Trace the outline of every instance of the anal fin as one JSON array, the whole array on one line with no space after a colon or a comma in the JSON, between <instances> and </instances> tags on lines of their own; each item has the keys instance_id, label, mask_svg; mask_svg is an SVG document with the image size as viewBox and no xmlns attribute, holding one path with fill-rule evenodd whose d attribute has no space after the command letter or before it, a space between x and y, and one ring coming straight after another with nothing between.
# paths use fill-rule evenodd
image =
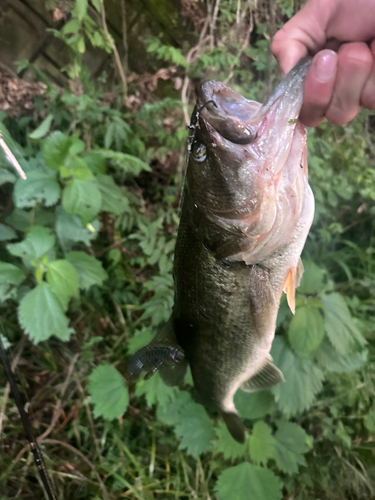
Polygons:
<instances>
[{"instance_id":1,"label":"anal fin","mask_svg":"<svg viewBox=\"0 0 375 500\"><path fill-rule=\"evenodd\" d=\"M285 381L284 377L280 369L275 366L271 358L269 358L260 370L253 376L248 380L241 385L241 389L245 392L254 392L259 391L270 388L280 383Z\"/></svg>"}]
</instances>

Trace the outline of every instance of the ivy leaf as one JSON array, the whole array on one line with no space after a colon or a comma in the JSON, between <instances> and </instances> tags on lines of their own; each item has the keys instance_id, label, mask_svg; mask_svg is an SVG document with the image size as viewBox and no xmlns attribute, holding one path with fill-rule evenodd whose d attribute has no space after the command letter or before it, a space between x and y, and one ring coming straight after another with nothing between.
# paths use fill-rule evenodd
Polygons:
<instances>
[{"instance_id":1,"label":"ivy leaf","mask_svg":"<svg viewBox=\"0 0 375 500\"><path fill-rule=\"evenodd\" d=\"M347 305L343 297L338 293L333 293L322 297L322 301L324 306L324 325L329 339L338 352L343 355L346 355L359 350L366 344L366 341L356 327Z\"/></svg>"},{"instance_id":2,"label":"ivy leaf","mask_svg":"<svg viewBox=\"0 0 375 500\"><path fill-rule=\"evenodd\" d=\"M304 455L311 447L311 436L308 435L302 427L295 423L289 422L282 422L274 436L276 442L275 447L275 453L274 457L277 465L280 470L291 475L297 473L300 465L306 465Z\"/></svg>"},{"instance_id":3,"label":"ivy leaf","mask_svg":"<svg viewBox=\"0 0 375 500\"><path fill-rule=\"evenodd\" d=\"M175 435L181 440L180 442L179 449L186 449L186 451L189 455L196 456L211 450L213 444L212 442L215 438L215 431L211 420L202 405L200 405L194 402L190 402L184 409L182 417L175 426Z\"/></svg>"},{"instance_id":4,"label":"ivy leaf","mask_svg":"<svg viewBox=\"0 0 375 500\"><path fill-rule=\"evenodd\" d=\"M327 370L327 371L335 373L346 373L358 370L366 364L368 357L368 350L366 349L360 352L355 352L345 355L340 354L331 344L328 340L322 342L320 347L316 353L319 364Z\"/></svg>"},{"instance_id":5,"label":"ivy leaf","mask_svg":"<svg viewBox=\"0 0 375 500\"><path fill-rule=\"evenodd\" d=\"M271 389L279 407L286 416L291 416L308 408L312 403L316 394L321 390L324 376L320 369L309 359L302 359L297 357L289 347L285 339L277 335L274 340L271 352L276 364L284 374L285 382Z\"/></svg>"},{"instance_id":6,"label":"ivy leaf","mask_svg":"<svg viewBox=\"0 0 375 500\"><path fill-rule=\"evenodd\" d=\"M315 295L321 291L323 287L323 272L313 261L303 261L304 271L302 277L301 282L298 288L298 292L311 295Z\"/></svg>"},{"instance_id":7,"label":"ivy leaf","mask_svg":"<svg viewBox=\"0 0 375 500\"><path fill-rule=\"evenodd\" d=\"M93 181L86 181L78 179L73 179L64 189L62 198L62 202L64 210L69 213L79 215L86 223L92 221L99 212L101 207L102 199L101 193L96 185Z\"/></svg>"},{"instance_id":8,"label":"ivy leaf","mask_svg":"<svg viewBox=\"0 0 375 500\"><path fill-rule=\"evenodd\" d=\"M55 238L49 229L39 226L33 226L30 231L22 242L7 245L8 251L13 255L29 260L36 260L40 258L50 250L54 246Z\"/></svg>"},{"instance_id":9,"label":"ivy leaf","mask_svg":"<svg viewBox=\"0 0 375 500\"><path fill-rule=\"evenodd\" d=\"M59 170L61 166L63 166L66 158L68 154L71 143L71 138L70 138L59 131L56 131L51 134L44 140L43 147L43 153L45 162L50 169L55 170Z\"/></svg>"},{"instance_id":10,"label":"ivy leaf","mask_svg":"<svg viewBox=\"0 0 375 500\"><path fill-rule=\"evenodd\" d=\"M220 421L218 426L216 429L217 439L214 443L214 448L216 452L223 453L225 459L233 459L244 456L246 452L246 444L241 444L234 440L230 434L224 422Z\"/></svg>"},{"instance_id":11,"label":"ivy leaf","mask_svg":"<svg viewBox=\"0 0 375 500\"><path fill-rule=\"evenodd\" d=\"M279 478L274 475L270 470L246 462L223 471L218 478L215 488L218 500L280 500L282 497L282 484Z\"/></svg>"},{"instance_id":12,"label":"ivy leaf","mask_svg":"<svg viewBox=\"0 0 375 500\"><path fill-rule=\"evenodd\" d=\"M143 347L149 343L154 337L155 335L149 328L145 327L135 332L135 333L133 337L129 339L128 344L128 354L130 355L134 354L137 350Z\"/></svg>"},{"instance_id":13,"label":"ivy leaf","mask_svg":"<svg viewBox=\"0 0 375 500\"><path fill-rule=\"evenodd\" d=\"M29 138L34 139L40 139L44 137L49 131L54 117L52 113L51 112L33 132L29 134Z\"/></svg>"},{"instance_id":14,"label":"ivy leaf","mask_svg":"<svg viewBox=\"0 0 375 500\"><path fill-rule=\"evenodd\" d=\"M318 309L314 307L302 306L303 307L298 307L294 316L291 321L288 332L288 337L291 345L297 353L305 354L309 354L315 351L319 346L323 339L325 334L324 323L323 319Z\"/></svg>"},{"instance_id":15,"label":"ivy leaf","mask_svg":"<svg viewBox=\"0 0 375 500\"><path fill-rule=\"evenodd\" d=\"M52 291L58 295L61 294L70 297L74 297L78 295L79 280L77 272L69 261L62 259L53 261L48 264L48 269L46 275L47 282L50 284Z\"/></svg>"},{"instance_id":16,"label":"ivy leaf","mask_svg":"<svg viewBox=\"0 0 375 500\"><path fill-rule=\"evenodd\" d=\"M54 177L54 175L49 175L43 172L37 171L31 171L27 176L27 180L18 179L14 186L13 197L15 203L18 208L24 208L33 207L39 203L43 203L47 207L54 205L60 199L60 188L58 183Z\"/></svg>"},{"instance_id":17,"label":"ivy leaf","mask_svg":"<svg viewBox=\"0 0 375 500\"><path fill-rule=\"evenodd\" d=\"M26 277L25 273L21 269L14 265L6 262L0 262L0 302L4 301L11 298L15 300L17 293L17 287Z\"/></svg>"},{"instance_id":18,"label":"ivy leaf","mask_svg":"<svg viewBox=\"0 0 375 500\"><path fill-rule=\"evenodd\" d=\"M12 228L1 223L0 224L0 241L7 241L12 240L17 238L17 234L15 232Z\"/></svg>"},{"instance_id":19,"label":"ivy leaf","mask_svg":"<svg viewBox=\"0 0 375 500\"><path fill-rule=\"evenodd\" d=\"M123 194L121 190L114 181L112 177L105 175L97 175L96 180L98 187L101 192L102 196L102 203L101 210L110 212L116 215L120 215L130 207L127 199Z\"/></svg>"},{"instance_id":20,"label":"ivy leaf","mask_svg":"<svg viewBox=\"0 0 375 500\"><path fill-rule=\"evenodd\" d=\"M253 461L257 464L261 464L266 465L268 460L271 458L274 458L275 448L275 439L272 435L272 430L264 421L260 421L255 424L253 428L252 433L249 438L249 449L250 455Z\"/></svg>"},{"instance_id":21,"label":"ivy leaf","mask_svg":"<svg viewBox=\"0 0 375 500\"><path fill-rule=\"evenodd\" d=\"M234 399L234 403L241 417L251 419L257 419L271 413L275 407L273 395L270 391L263 391L251 393L247 393L239 389L236 393Z\"/></svg>"},{"instance_id":22,"label":"ivy leaf","mask_svg":"<svg viewBox=\"0 0 375 500\"><path fill-rule=\"evenodd\" d=\"M83 289L87 289L94 285L101 286L104 280L108 278L107 272L103 269L101 262L94 257L87 254L83 252L71 252L66 255L66 260L70 262L75 269L78 274L79 280L79 287Z\"/></svg>"},{"instance_id":23,"label":"ivy leaf","mask_svg":"<svg viewBox=\"0 0 375 500\"><path fill-rule=\"evenodd\" d=\"M94 229L94 231L90 231L87 227L83 226L81 219L76 215L66 213L61 206L56 208L56 223L55 227L58 239L64 251L68 251L74 242L81 242L90 247L90 241L97 236L99 228L99 221L97 220L90 222Z\"/></svg>"},{"instance_id":24,"label":"ivy leaf","mask_svg":"<svg viewBox=\"0 0 375 500\"><path fill-rule=\"evenodd\" d=\"M19 305L18 314L19 322L25 331L35 343L46 340L53 335L63 341L68 341L74 330L68 327L69 319L65 316L64 311L66 308L66 302L59 296L54 293L48 283L43 282L36 287L24 296Z\"/></svg>"},{"instance_id":25,"label":"ivy leaf","mask_svg":"<svg viewBox=\"0 0 375 500\"><path fill-rule=\"evenodd\" d=\"M96 418L101 416L108 420L113 420L118 418L125 413L128 406L129 398L128 391L123 377L116 368L111 365L104 364L97 367L88 378L89 380L89 393L91 397L91 402L94 406L94 415Z\"/></svg>"},{"instance_id":26,"label":"ivy leaf","mask_svg":"<svg viewBox=\"0 0 375 500\"><path fill-rule=\"evenodd\" d=\"M138 397L145 395L147 404L150 408L155 404L165 405L176 398L178 391L177 387L170 387L164 384L159 374L160 373L155 373L152 377L147 380L142 380L138 382L134 395Z\"/></svg>"}]
</instances>

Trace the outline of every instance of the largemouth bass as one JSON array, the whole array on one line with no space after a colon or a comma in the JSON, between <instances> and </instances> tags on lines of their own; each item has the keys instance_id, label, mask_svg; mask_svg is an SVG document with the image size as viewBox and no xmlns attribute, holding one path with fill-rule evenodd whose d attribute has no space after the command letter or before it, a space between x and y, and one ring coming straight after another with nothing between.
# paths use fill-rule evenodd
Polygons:
<instances>
[{"instance_id":1,"label":"largemouth bass","mask_svg":"<svg viewBox=\"0 0 375 500\"><path fill-rule=\"evenodd\" d=\"M222 415L233 438L240 442L245 441L245 428L234 406L233 398L238 388L250 392L270 388L284 380L282 373L273 363L270 353L281 294L285 290L290 308L294 311L294 295L303 271L300 256L313 219L314 201L307 177L306 131L298 120L303 98L303 83L311 60L303 59L282 81L265 105L250 101L220 82L206 81L199 89L190 132L189 156L174 263L175 301L171 319L151 343L133 356L128 364L128 375L134 379L143 368L150 375L158 369L166 383L176 384L181 381L189 364L199 402Z\"/></svg>"}]
</instances>

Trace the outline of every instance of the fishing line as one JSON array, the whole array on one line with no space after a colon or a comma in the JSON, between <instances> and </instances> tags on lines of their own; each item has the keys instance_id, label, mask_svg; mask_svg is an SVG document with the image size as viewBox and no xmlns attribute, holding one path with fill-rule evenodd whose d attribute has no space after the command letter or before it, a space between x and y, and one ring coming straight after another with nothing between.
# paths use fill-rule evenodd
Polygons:
<instances>
[{"instance_id":1,"label":"fishing line","mask_svg":"<svg viewBox=\"0 0 375 500\"><path fill-rule=\"evenodd\" d=\"M32 452L34 457L34 461L36 465L46 492L49 500L57 500L53 492L48 473L43 460L41 452L36 440L34 438L30 421L24 407L7 355L0 334L0 358L12 392L15 403L18 409L25 432ZM0 321L0 329L5 338L6 338L2 322Z\"/></svg>"}]
</instances>

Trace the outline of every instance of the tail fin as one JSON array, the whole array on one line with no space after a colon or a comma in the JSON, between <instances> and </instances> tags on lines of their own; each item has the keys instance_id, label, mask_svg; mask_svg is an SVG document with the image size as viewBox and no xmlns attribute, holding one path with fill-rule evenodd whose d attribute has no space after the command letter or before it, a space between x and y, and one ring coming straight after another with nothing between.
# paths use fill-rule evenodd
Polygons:
<instances>
[{"instance_id":1,"label":"tail fin","mask_svg":"<svg viewBox=\"0 0 375 500\"><path fill-rule=\"evenodd\" d=\"M231 412L222 412L222 416L232 437L242 445L245 441L245 433L246 429L241 419L237 413Z\"/></svg>"}]
</instances>

